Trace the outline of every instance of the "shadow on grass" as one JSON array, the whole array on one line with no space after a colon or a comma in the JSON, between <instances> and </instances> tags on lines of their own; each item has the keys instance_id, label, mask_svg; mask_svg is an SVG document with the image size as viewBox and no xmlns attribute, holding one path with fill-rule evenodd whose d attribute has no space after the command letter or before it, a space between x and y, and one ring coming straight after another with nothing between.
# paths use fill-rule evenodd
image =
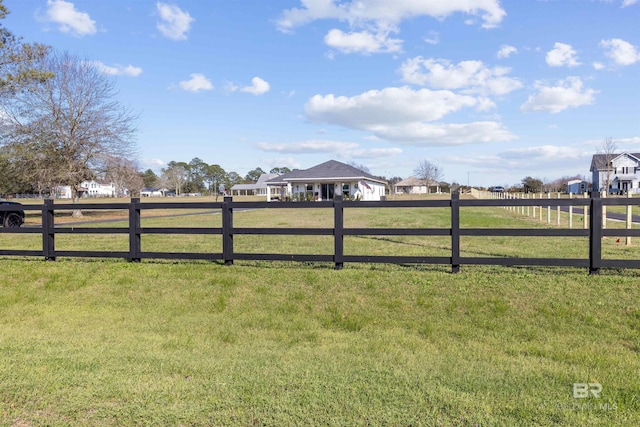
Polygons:
<instances>
[{"instance_id":1,"label":"shadow on grass","mask_svg":"<svg viewBox=\"0 0 640 427\"><path fill-rule=\"evenodd\" d=\"M233 265L227 267L222 260L182 260L160 259L144 259L140 264L117 258L58 257L56 261L45 260L37 257L12 257L2 256L0 261L19 261L26 264L45 263L112 264L117 264L133 266L139 264L160 266L167 265L210 265L218 267L226 267L232 271L234 267L268 270L317 270L336 271L338 275L342 271L369 271L400 272L451 273L451 266L447 264L361 263L345 263L342 270L336 270L333 263L329 262L266 261L255 261L235 260ZM587 277L611 277L640 278L640 270L619 268L604 268L600 270L600 274L595 276L589 276L587 269L576 267L514 266L470 265L461 264L459 275L472 274L488 274L541 275L568 276L583 275Z\"/></svg>"}]
</instances>

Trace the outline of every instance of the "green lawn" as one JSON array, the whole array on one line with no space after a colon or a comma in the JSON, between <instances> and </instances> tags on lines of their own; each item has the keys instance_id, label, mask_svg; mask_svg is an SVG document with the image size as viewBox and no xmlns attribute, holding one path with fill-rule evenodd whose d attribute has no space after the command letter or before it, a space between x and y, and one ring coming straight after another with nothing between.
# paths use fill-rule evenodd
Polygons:
<instances>
[{"instance_id":1,"label":"green lawn","mask_svg":"<svg viewBox=\"0 0 640 427\"><path fill-rule=\"evenodd\" d=\"M463 267L461 274L450 274L448 266L347 265L338 272L329 264L239 262L227 268L219 263L61 259L55 262L3 258L0 291L0 425L18 426L227 425L362 425L425 426L640 425L640 272L633 270L604 270L600 276L589 276L584 269ZM463 242L463 251L504 256L505 251L521 256L548 251L573 254L584 250L586 243L544 238L526 243L491 239ZM347 226L386 226L390 222L411 226L449 227L446 212L357 210L344 216ZM395 237L387 240L361 237L346 242L346 252L445 253L449 244L447 239ZM332 222L320 211L291 216L282 211L236 212L235 226L242 227L270 222L270 226L326 226ZM462 211L464 226L548 226L501 208ZM268 243L236 242L258 252L294 245L306 253L331 251L331 240L285 241L291 237L264 236ZM120 236L59 236L55 244L66 248L118 246ZM219 236L188 236L184 250L219 249ZM143 250L171 250L176 236L143 236ZM599 398L574 398L574 384L597 383L603 388ZM607 256L639 256L635 247L621 247L608 238L602 245ZM2 234L1 246L39 245L35 236ZM193 227L219 220L213 214L190 217ZM172 218L147 219L148 226L176 226Z\"/></svg>"}]
</instances>

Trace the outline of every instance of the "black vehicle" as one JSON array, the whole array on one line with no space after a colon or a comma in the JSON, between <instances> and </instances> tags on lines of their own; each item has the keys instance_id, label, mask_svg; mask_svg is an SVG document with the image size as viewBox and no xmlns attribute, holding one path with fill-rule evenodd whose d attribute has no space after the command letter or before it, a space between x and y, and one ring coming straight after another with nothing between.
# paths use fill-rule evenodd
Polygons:
<instances>
[{"instance_id":1,"label":"black vehicle","mask_svg":"<svg viewBox=\"0 0 640 427\"><path fill-rule=\"evenodd\" d=\"M0 206L11 206L13 209L6 211L0 211L0 222L3 226L8 228L19 227L24 223L24 212L20 203L0 200Z\"/></svg>"}]
</instances>

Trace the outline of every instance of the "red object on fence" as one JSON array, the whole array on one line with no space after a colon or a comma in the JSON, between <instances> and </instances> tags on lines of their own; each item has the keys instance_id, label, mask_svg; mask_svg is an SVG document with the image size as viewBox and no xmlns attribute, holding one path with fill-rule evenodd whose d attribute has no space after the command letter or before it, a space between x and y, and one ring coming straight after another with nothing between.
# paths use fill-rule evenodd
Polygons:
<instances>
[{"instance_id":1,"label":"red object on fence","mask_svg":"<svg viewBox=\"0 0 640 427\"><path fill-rule=\"evenodd\" d=\"M366 183L367 182L363 180L361 181L360 181L363 186L369 190L371 190L371 187Z\"/></svg>"}]
</instances>

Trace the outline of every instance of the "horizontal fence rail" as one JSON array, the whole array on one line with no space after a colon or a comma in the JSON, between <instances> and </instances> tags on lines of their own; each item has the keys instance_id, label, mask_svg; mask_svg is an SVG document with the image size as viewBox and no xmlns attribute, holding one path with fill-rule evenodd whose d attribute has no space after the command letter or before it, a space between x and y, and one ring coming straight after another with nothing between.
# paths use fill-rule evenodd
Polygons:
<instances>
[{"instance_id":1,"label":"horizontal fence rail","mask_svg":"<svg viewBox=\"0 0 640 427\"><path fill-rule=\"evenodd\" d=\"M135 197L129 203L90 203L56 204L47 199L42 205L22 205L25 211L39 211L42 219L41 226L27 226L19 228L0 228L0 233L40 234L42 238L42 250L0 249L0 256L34 256L53 261L58 257L79 257L122 258L136 262L146 259L222 260L225 265L232 265L235 260L295 261L304 262L331 262L339 270L346 263L442 264L451 266L452 272L458 272L461 265L472 265L581 267L588 268L590 274L598 274L601 268L640 268L640 260L602 259L602 238L606 236L640 236L640 229L607 229L603 227L603 214L608 206L625 206L640 205L640 199L622 198L603 199L595 192L588 199L460 199L459 194L453 193L450 200L362 201L344 201L340 195L333 200L317 202L237 202L228 196L221 202L143 203ZM589 210L589 227L582 229L544 228L460 228L460 209L464 207L523 207L540 205L558 207L582 207ZM548 237L583 237L589 239L589 258L470 257L461 255L461 236ZM344 210L363 208L445 208L450 210L450 228L344 228ZM344 250L344 236L444 236L450 238L450 254L446 256L345 255ZM233 227L234 211L256 209L306 209L333 209L333 228L289 228ZM240 235L278 235L333 236L333 254L264 253L243 253L234 250L234 237ZM141 250L143 235L220 235L222 240L222 252L158 252ZM221 215L221 227L142 227L142 212L160 209L199 210ZM55 247L56 236L65 234L117 234L128 235L129 249L125 251L60 250ZM91 227L77 226L72 223L55 223L55 212L74 210L118 210L128 212L128 227ZM15 206L0 204L0 211L15 211Z\"/></svg>"}]
</instances>

